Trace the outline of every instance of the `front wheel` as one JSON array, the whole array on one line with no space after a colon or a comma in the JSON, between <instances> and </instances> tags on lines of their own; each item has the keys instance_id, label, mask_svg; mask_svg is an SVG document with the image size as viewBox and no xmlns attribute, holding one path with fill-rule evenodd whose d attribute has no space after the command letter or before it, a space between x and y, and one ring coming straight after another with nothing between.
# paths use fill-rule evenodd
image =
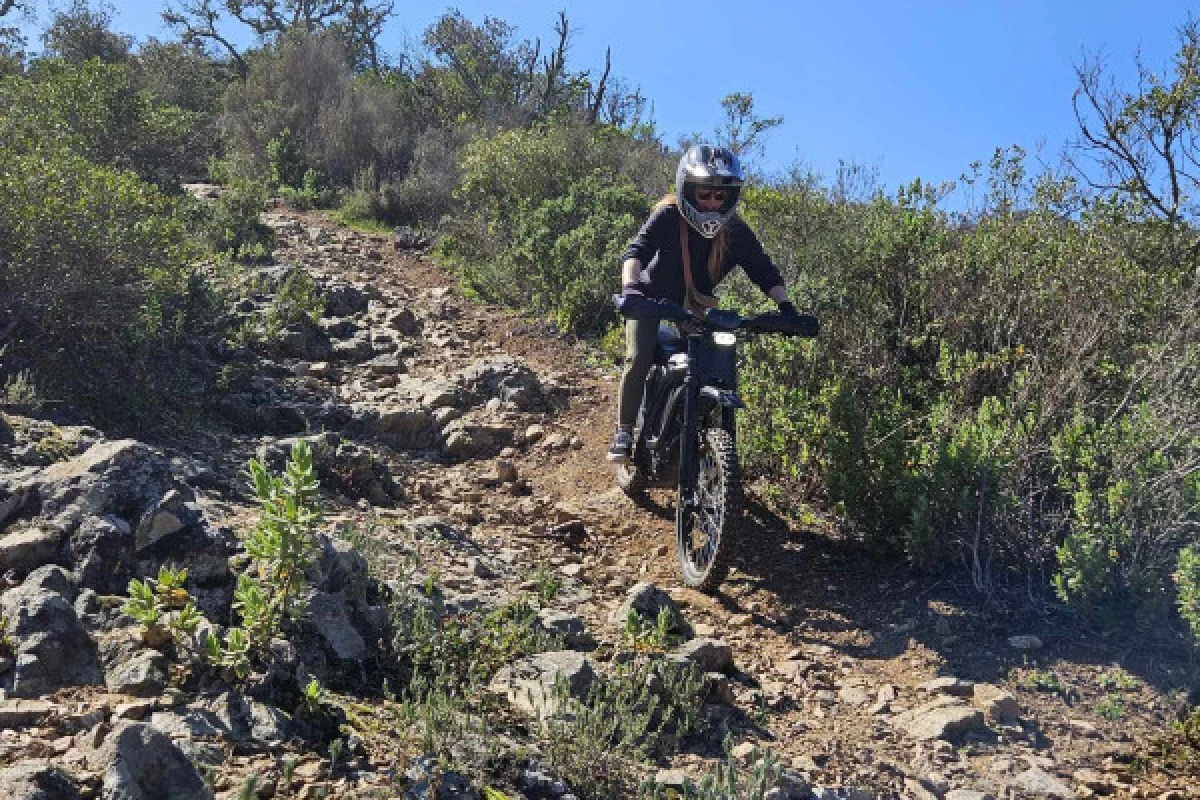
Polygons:
<instances>
[{"instance_id":1,"label":"front wheel","mask_svg":"<svg viewBox=\"0 0 1200 800\"><path fill-rule=\"evenodd\" d=\"M709 428L702 431L697 444L697 478L693 504L688 504L681 490L678 500L676 526L676 551L684 582L690 587L706 592L714 591L729 572L729 534L740 513L741 488L735 441L728 431L718 428Z\"/></svg>"}]
</instances>

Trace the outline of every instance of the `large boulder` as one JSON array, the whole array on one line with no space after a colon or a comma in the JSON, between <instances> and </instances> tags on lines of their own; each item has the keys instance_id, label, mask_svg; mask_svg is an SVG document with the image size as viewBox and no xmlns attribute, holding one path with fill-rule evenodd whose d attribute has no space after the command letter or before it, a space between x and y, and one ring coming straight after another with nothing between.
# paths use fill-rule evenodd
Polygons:
<instances>
[{"instance_id":1,"label":"large boulder","mask_svg":"<svg viewBox=\"0 0 1200 800\"><path fill-rule=\"evenodd\" d=\"M505 696L513 707L540 718L558 714L569 699L585 699L597 675L586 656L576 651L559 651L543 653L524 658L500 670L492 680L491 690ZM564 691L560 692L558 688L560 681Z\"/></svg>"},{"instance_id":2,"label":"large boulder","mask_svg":"<svg viewBox=\"0 0 1200 800\"><path fill-rule=\"evenodd\" d=\"M8 619L9 633L16 642L15 663L12 671L5 679L10 682L10 693L17 697L37 697L63 687L102 684L103 678L95 648L69 599L59 592L37 585L40 581L28 581L0 596L0 611ZM42 572L40 576L51 580L54 572Z\"/></svg>"},{"instance_id":3,"label":"large boulder","mask_svg":"<svg viewBox=\"0 0 1200 800\"><path fill-rule=\"evenodd\" d=\"M57 767L41 761L27 761L18 763L0 770L0 796L8 800L78 800L82 796L68 775Z\"/></svg>"},{"instance_id":4,"label":"large boulder","mask_svg":"<svg viewBox=\"0 0 1200 800\"><path fill-rule=\"evenodd\" d=\"M892 719L893 726L903 731L913 738L924 741L939 739L956 740L969 733L982 730L986 727L983 713L974 708L964 705L955 698L944 697L912 710L901 713Z\"/></svg>"},{"instance_id":5,"label":"large boulder","mask_svg":"<svg viewBox=\"0 0 1200 800\"><path fill-rule=\"evenodd\" d=\"M134 576L134 540L131 525L119 517L110 514L102 516L90 516L84 519L78 527L68 538L63 548L63 559L65 563L71 564L81 586L92 589L101 594L125 594L130 579Z\"/></svg>"},{"instance_id":6,"label":"large boulder","mask_svg":"<svg viewBox=\"0 0 1200 800\"><path fill-rule=\"evenodd\" d=\"M45 524L27 524L14 527L7 533L0 537L0 572L15 571L19 574L23 575L38 567L51 563L58 555L60 546L64 537L64 531L57 526Z\"/></svg>"},{"instance_id":7,"label":"large boulder","mask_svg":"<svg viewBox=\"0 0 1200 800\"><path fill-rule=\"evenodd\" d=\"M191 762L170 738L147 724L136 722L121 722L106 738L99 749L97 760L103 768L103 796L105 800L211 800L213 794Z\"/></svg>"}]
</instances>

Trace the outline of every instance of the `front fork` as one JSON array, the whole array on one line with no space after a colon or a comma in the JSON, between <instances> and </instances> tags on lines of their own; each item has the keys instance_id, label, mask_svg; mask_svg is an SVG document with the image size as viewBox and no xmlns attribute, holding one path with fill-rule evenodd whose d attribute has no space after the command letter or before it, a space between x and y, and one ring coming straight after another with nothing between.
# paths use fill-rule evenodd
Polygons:
<instances>
[{"instance_id":1,"label":"front fork","mask_svg":"<svg viewBox=\"0 0 1200 800\"><path fill-rule=\"evenodd\" d=\"M678 522L682 522L685 514L695 506L695 492L698 473L697 452L698 421L697 417L698 405L697 379L689 370L685 377L683 387L683 414L680 449L679 474L679 495L677 508Z\"/></svg>"}]
</instances>

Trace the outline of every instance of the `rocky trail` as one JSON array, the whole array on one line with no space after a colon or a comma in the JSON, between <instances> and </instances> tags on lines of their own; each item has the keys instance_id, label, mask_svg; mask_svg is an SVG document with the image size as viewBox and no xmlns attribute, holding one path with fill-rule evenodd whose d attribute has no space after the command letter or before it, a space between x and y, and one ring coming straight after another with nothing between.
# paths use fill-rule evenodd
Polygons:
<instances>
[{"instance_id":1,"label":"rocky trail","mask_svg":"<svg viewBox=\"0 0 1200 800\"><path fill-rule=\"evenodd\" d=\"M987 610L959 585L924 582L901 565L883 562L815 516L806 524L780 518L752 494L732 573L716 596L679 588L672 549L673 498L665 492L636 505L616 489L602 456L610 434L616 374L589 350L518 314L468 301L435 264L397 238L342 229L324 215L277 208L263 216L278 236L273 266L253 267L253 285L235 307L250 327L260 324L297 269L312 276L327 304L317 323L286 326L273 340L210 356L230 385L218 399L197 398L197 415L153 442L112 439L94 428L53 424L10 410L0 428L0 605L8 635L0 647L0 798L481 797L488 784L511 798L578 797L538 757L531 719L546 714L556 675L579 697L636 650L665 649L708 675L700 731L640 775L670 788L711 768L729 740L735 758L748 764L770 747L787 773L770 797L970 799L1026 797L1200 797L1200 780L1143 758L1180 712L1188 667L1178 648L1154 631L1102 636L1058 609L1016 614ZM129 580L169 563L188 567L188 590L211 621L228 625L237 571L248 564L238 538L259 515L244 469L256 457L279 469L298 438L310 442L321 478L324 516L306 618L293 640L271 644L284 673L317 676L341 708L309 717L259 692L174 664L121 609ZM562 643L558 652L521 658L498 672L488 687L506 711L490 723L486 746L512 755L488 783L430 755L421 737L400 735L387 688L375 685L381 642L393 624L386 601L414 590L446 618L536 597L538 624ZM625 631L630 606L648 619L642 641ZM649 632L661 607L677 629L665 639ZM481 737L477 730L448 725L455 748ZM350 734L323 730L330 717Z\"/></svg>"}]
</instances>

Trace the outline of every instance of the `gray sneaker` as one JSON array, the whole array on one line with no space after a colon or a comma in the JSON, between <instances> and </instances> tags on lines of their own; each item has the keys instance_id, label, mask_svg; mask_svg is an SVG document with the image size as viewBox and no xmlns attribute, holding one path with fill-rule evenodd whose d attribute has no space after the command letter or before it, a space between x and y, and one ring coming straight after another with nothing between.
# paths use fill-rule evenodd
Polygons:
<instances>
[{"instance_id":1,"label":"gray sneaker","mask_svg":"<svg viewBox=\"0 0 1200 800\"><path fill-rule=\"evenodd\" d=\"M614 436L613 442L607 452L606 459L610 462L622 464L628 463L631 453L633 442L633 432L622 429L618 429Z\"/></svg>"}]
</instances>

